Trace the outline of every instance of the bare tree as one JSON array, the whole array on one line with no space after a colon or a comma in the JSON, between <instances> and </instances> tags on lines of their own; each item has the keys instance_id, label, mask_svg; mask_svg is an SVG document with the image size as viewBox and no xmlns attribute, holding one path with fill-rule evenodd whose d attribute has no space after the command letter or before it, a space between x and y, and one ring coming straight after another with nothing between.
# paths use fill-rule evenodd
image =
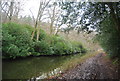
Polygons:
<instances>
[{"instance_id":1,"label":"bare tree","mask_svg":"<svg viewBox=\"0 0 120 81\"><path fill-rule=\"evenodd\" d=\"M59 18L60 10L58 6L57 2L53 2L50 6L48 10L49 21L50 20L50 34L53 34L53 32L56 32L56 31L53 31L53 29L57 29L58 27L54 27L56 23L58 23L57 21L58 21ZM54 27L54 28L53 27ZM58 32L58 31L57 32Z\"/></svg>"},{"instance_id":2,"label":"bare tree","mask_svg":"<svg viewBox=\"0 0 120 81\"><path fill-rule=\"evenodd\" d=\"M10 14L9 19L11 21L13 14L13 12L14 0L13 1L13 3L11 0L9 10Z\"/></svg>"},{"instance_id":3,"label":"bare tree","mask_svg":"<svg viewBox=\"0 0 120 81\"><path fill-rule=\"evenodd\" d=\"M24 5L20 3L22 2L17 2L16 4L15 2L14 8L14 12L13 13L16 19L17 18L18 18L20 11L22 10L21 5Z\"/></svg>"},{"instance_id":4,"label":"bare tree","mask_svg":"<svg viewBox=\"0 0 120 81\"><path fill-rule=\"evenodd\" d=\"M58 35L59 30L60 32L60 27L62 24L60 26L56 27L54 34L54 35Z\"/></svg>"},{"instance_id":5,"label":"bare tree","mask_svg":"<svg viewBox=\"0 0 120 81\"><path fill-rule=\"evenodd\" d=\"M2 22L6 22L7 18L9 22L10 21L14 18L13 17L19 18L18 17L19 13L21 9L21 7L22 3L21 5L22 2L14 0L10 1L2 1L1 6L2 13L4 14L4 21Z\"/></svg>"},{"instance_id":6,"label":"bare tree","mask_svg":"<svg viewBox=\"0 0 120 81\"><path fill-rule=\"evenodd\" d=\"M4 16L4 22L5 22L7 18L9 15L8 16L9 10L9 6L8 2L2 2L1 5L1 9L2 11L1 16L3 12Z\"/></svg>"},{"instance_id":7,"label":"bare tree","mask_svg":"<svg viewBox=\"0 0 120 81\"><path fill-rule=\"evenodd\" d=\"M48 13L50 20L50 34L52 34L53 30L53 26L55 19L55 15L56 5L53 4L53 10L51 7L49 11L48 9Z\"/></svg>"},{"instance_id":8,"label":"bare tree","mask_svg":"<svg viewBox=\"0 0 120 81\"><path fill-rule=\"evenodd\" d=\"M47 1L46 0L44 1L40 1L40 3L38 13L36 19L35 19L33 15L33 17L35 20L34 31L32 33L31 39L33 39L35 35L35 32L37 32L37 36L36 40L38 41L39 40L40 30L40 26L42 19L43 15L44 17L44 12L46 8L51 0Z\"/></svg>"}]
</instances>

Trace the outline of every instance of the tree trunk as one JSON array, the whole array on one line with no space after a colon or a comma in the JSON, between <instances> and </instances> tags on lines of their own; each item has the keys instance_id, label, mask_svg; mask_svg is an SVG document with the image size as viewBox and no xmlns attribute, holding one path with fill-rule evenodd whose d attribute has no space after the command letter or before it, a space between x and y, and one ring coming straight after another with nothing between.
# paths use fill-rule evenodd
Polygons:
<instances>
[{"instance_id":1,"label":"tree trunk","mask_svg":"<svg viewBox=\"0 0 120 81\"><path fill-rule=\"evenodd\" d=\"M52 35L53 29L53 22L51 22L50 27L50 35Z\"/></svg>"},{"instance_id":2,"label":"tree trunk","mask_svg":"<svg viewBox=\"0 0 120 81\"><path fill-rule=\"evenodd\" d=\"M54 35L58 35L59 30L57 29L54 34Z\"/></svg>"},{"instance_id":3,"label":"tree trunk","mask_svg":"<svg viewBox=\"0 0 120 81\"><path fill-rule=\"evenodd\" d=\"M13 14L13 8L14 2L11 1L10 6L10 12L9 21L11 21Z\"/></svg>"},{"instance_id":4,"label":"tree trunk","mask_svg":"<svg viewBox=\"0 0 120 81\"><path fill-rule=\"evenodd\" d=\"M33 40L36 30L37 26L37 20L35 23L35 27L33 32L32 33L31 40Z\"/></svg>"},{"instance_id":5,"label":"tree trunk","mask_svg":"<svg viewBox=\"0 0 120 81\"><path fill-rule=\"evenodd\" d=\"M37 34L37 39L35 40L39 41L40 31L40 27L38 25Z\"/></svg>"},{"instance_id":6,"label":"tree trunk","mask_svg":"<svg viewBox=\"0 0 120 81\"><path fill-rule=\"evenodd\" d=\"M38 28L38 29L37 31L38 24L38 22L40 22L43 15L43 13L48 4L49 4L50 0L45 4L45 2L41 2L40 0L39 8L37 16L35 23L35 28L33 32L32 33L31 39L33 39L36 32L37 34L37 38L36 38L38 42L39 38L40 30L38 30L41 28Z\"/></svg>"}]
</instances>

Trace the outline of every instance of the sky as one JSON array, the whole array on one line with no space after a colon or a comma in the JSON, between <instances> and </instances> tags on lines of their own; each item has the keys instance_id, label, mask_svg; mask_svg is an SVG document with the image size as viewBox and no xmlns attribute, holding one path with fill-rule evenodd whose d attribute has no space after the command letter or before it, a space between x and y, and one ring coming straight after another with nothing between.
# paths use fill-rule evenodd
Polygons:
<instances>
[{"instance_id":1,"label":"sky","mask_svg":"<svg viewBox=\"0 0 120 81\"><path fill-rule=\"evenodd\" d=\"M33 13L34 17L35 18L36 18L38 13L40 1L46 1L47 2L49 0L25 0L22 2L24 5L22 7L23 10L21 11L20 16L24 16L22 17L27 16L29 16L30 14L31 18ZM43 20L46 22L48 22L48 20ZM54 0L49 1L52 3ZM31 14L31 12L32 12L32 13ZM43 16L43 18L44 18L44 17Z\"/></svg>"},{"instance_id":2,"label":"sky","mask_svg":"<svg viewBox=\"0 0 120 81\"><path fill-rule=\"evenodd\" d=\"M35 18L36 18L39 7L39 1L41 0L26 0L28 1L23 1L23 5L24 3L23 7L22 5L23 11L22 10L20 15L24 16L31 15L32 15L33 12ZM32 13L30 11L31 9Z\"/></svg>"},{"instance_id":3,"label":"sky","mask_svg":"<svg viewBox=\"0 0 120 81\"><path fill-rule=\"evenodd\" d=\"M22 7L23 8L23 11L21 11L21 13L20 13L22 16L26 16L26 15L33 15L31 13L30 10L31 10L35 17L37 16L37 13L39 8L39 3L40 3L40 1L45 1L45 0L23 0L23 1L21 0L23 2L24 5ZM51 0L51 2L54 2L54 1L60 1L60 0ZM64 1L75 1L75 0L64 0ZM76 0L76 1L80 1L80 0ZM47 2L48 0L46 0ZM29 10L29 9L31 9Z\"/></svg>"}]
</instances>

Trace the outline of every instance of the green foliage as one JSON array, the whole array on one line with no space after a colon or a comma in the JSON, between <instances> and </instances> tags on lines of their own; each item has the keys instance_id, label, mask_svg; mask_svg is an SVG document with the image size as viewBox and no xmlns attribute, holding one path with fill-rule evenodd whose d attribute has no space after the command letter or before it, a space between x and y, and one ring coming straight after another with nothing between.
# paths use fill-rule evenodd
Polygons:
<instances>
[{"instance_id":1,"label":"green foliage","mask_svg":"<svg viewBox=\"0 0 120 81\"><path fill-rule=\"evenodd\" d=\"M66 40L59 36L54 36L48 35L42 30L40 30L40 34L39 41L36 41L36 39L31 40L31 34L33 30L34 29L30 26L28 25L23 25L12 23L6 23L8 24L3 24L3 29L2 33L3 33L2 41L3 45L2 43L3 50L2 48L3 55L3 58L9 58L24 57L32 55L34 56L45 55L58 55L73 54L77 52L81 52L84 53L85 51L81 44L76 43L76 44L72 42Z\"/></svg>"},{"instance_id":2,"label":"green foliage","mask_svg":"<svg viewBox=\"0 0 120 81\"><path fill-rule=\"evenodd\" d=\"M116 2L112 3L106 2L105 3L101 2L95 2L97 3L92 2L88 2L86 3L82 2L78 3L74 2L61 2L61 9L66 12L65 14L61 14L61 23L66 23L64 24L70 23L68 24L72 26L70 27L74 27L75 24L78 25L78 34L80 30L84 31L89 33L88 34L92 32L93 30L99 33L100 33L97 38L98 39L100 44L103 48L109 55L111 57L120 57L120 40L120 2ZM83 14L79 13L82 11L83 11ZM77 19L82 18L79 20ZM79 26L80 25L82 26Z\"/></svg>"},{"instance_id":3,"label":"green foliage","mask_svg":"<svg viewBox=\"0 0 120 81\"><path fill-rule=\"evenodd\" d=\"M46 35L45 30L44 32L41 28L40 30L39 41L40 39L40 41L45 39L46 37ZM36 39L37 37L36 38L37 34L36 36L37 32L35 32L35 35L33 40L36 41L35 37Z\"/></svg>"},{"instance_id":4,"label":"green foliage","mask_svg":"<svg viewBox=\"0 0 120 81\"><path fill-rule=\"evenodd\" d=\"M108 53L110 57L120 57L120 53L119 55L120 51L120 42L119 37L120 39L120 34L118 30L117 31L115 22L111 16L107 17L101 25L101 29L99 30L101 30L101 34L97 36L97 38L99 41L104 50Z\"/></svg>"},{"instance_id":5,"label":"green foliage","mask_svg":"<svg viewBox=\"0 0 120 81\"><path fill-rule=\"evenodd\" d=\"M29 52L32 41L30 40L30 36L31 36L28 30L27 30L26 26L13 23L9 23L7 24L3 24L2 32L3 34L2 42L3 52L3 56L4 56L8 58L14 57L12 58L14 58L18 56L24 56L22 57L27 56L29 55Z\"/></svg>"},{"instance_id":6,"label":"green foliage","mask_svg":"<svg viewBox=\"0 0 120 81\"><path fill-rule=\"evenodd\" d=\"M79 51L81 53L86 53L87 50L84 48L80 42L72 42L72 47L74 52L78 52Z\"/></svg>"},{"instance_id":7,"label":"green foliage","mask_svg":"<svg viewBox=\"0 0 120 81\"><path fill-rule=\"evenodd\" d=\"M46 41L42 40L40 41L38 41L34 43L34 48L33 46L34 50L34 51L37 56L40 55L44 55L48 53L49 49L49 45Z\"/></svg>"},{"instance_id":8,"label":"green foliage","mask_svg":"<svg viewBox=\"0 0 120 81\"><path fill-rule=\"evenodd\" d=\"M120 24L119 25L120 17L120 2L110 2L112 3L108 2L63 2L65 1L59 3L60 5L60 7L62 11L63 12L67 12L63 14L62 12L61 14L61 19L59 20L61 23L62 24L69 24L69 25L68 29L69 28L77 27L78 33L81 31L88 32L86 33L91 33L93 30L90 29L96 29L94 30L99 31L100 26L99 28L99 26L101 23L108 15L113 14L116 16L112 16L116 19L115 20L118 24L119 26ZM80 13L83 12L82 14ZM80 25L82 26L79 26Z\"/></svg>"}]
</instances>

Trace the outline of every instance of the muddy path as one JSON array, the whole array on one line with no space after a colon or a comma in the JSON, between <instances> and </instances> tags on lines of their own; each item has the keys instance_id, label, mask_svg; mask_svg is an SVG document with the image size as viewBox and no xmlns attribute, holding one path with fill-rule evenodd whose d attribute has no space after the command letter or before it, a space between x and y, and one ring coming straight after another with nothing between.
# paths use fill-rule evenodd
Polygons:
<instances>
[{"instance_id":1,"label":"muddy path","mask_svg":"<svg viewBox=\"0 0 120 81\"><path fill-rule=\"evenodd\" d=\"M118 67L113 65L109 59L107 58L105 58L105 54L103 53L99 53L101 54L98 54L95 56L86 60L86 61L81 64L78 65L74 68L62 74L61 75L61 76L55 78L60 79L65 79L63 80L67 79L65 80L70 79L119 79L118 74L118 69L117 69Z\"/></svg>"}]
</instances>

